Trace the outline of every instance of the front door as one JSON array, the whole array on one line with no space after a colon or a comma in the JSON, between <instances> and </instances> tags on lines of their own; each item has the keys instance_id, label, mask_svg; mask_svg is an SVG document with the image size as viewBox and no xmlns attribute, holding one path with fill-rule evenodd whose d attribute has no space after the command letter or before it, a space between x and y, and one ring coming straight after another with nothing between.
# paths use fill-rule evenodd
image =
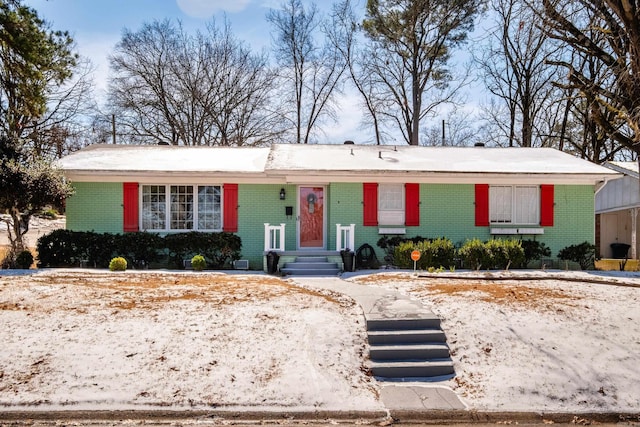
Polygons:
<instances>
[{"instance_id":1,"label":"front door","mask_svg":"<svg viewBox=\"0 0 640 427\"><path fill-rule=\"evenodd\" d=\"M298 203L299 209L299 249L324 249L324 238L325 234L324 217L324 187L307 187L301 186L299 189Z\"/></svg>"}]
</instances>

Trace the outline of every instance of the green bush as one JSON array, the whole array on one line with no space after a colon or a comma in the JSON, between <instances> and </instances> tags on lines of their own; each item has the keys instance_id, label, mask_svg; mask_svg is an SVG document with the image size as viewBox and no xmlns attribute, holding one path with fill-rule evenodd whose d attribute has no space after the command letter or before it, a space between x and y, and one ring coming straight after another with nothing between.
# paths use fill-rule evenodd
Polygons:
<instances>
[{"instance_id":1,"label":"green bush","mask_svg":"<svg viewBox=\"0 0 640 427\"><path fill-rule=\"evenodd\" d=\"M491 239L485 243L488 257L486 268L509 269L510 267L517 268L521 267L524 263L524 251L519 240L504 239Z\"/></svg>"},{"instance_id":2,"label":"green bush","mask_svg":"<svg viewBox=\"0 0 640 427\"><path fill-rule=\"evenodd\" d=\"M524 251L524 257L523 266L526 268L532 261L541 259L544 257L551 257L551 250L543 243L533 240L522 240L522 247Z\"/></svg>"},{"instance_id":3,"label":"green bush","mask_svg":"<svg viewBox=\"0 0 640 427\"><path fill-rule=\"evenodd\" d=\"M474 270L478 270L482 268L490 268L491 258L486 245L478 239L472 239L466 241L458 251L459 256L467 267Z\"/></svg>"},{"instance_id":4,"label":"green bush","mask_svg":"<svg viewBox=\"0 0 640 427\"><path fill-rule=\"evenodd\" d=\"M83 257L80 241L81 232L75 232L63 229L59 229L39 238L37 243L38 263L38 267L65 267L78 266Z\"/></svg>"},{"instance_id":5,"label":"green bush","mask_svg":"<svg viewBox=\"0 0 640 427\"><path fill-rule=\"evenodd\" d=\"M27 250L20 252L17 256L15 260L16 267L20 269L29 269L33 263L34 259L34 258L31 252Z\"/></svg>"},{"instance_id":6,"label":"green bush","mask_svg":"<svg viewBox=\"0 0 640 427\"><path fill-rule=\"evenodd\" d=\"M203 255L208 265L215 269L221 269L230 266L232 262L240 258L241 240L238 236L230 233L216 233L188 232L167 235L164 239L165 245L169 252L170 263L175 268L184 268L184 259L190 259L194 254L199 254Z\"/></svg>"},{"instance_id":7,"label":"green bush","mask_svg":"<svg viewBox=\"0 0 640 427\"><path fill-rule=\"evenodd\" d=\"M507 269L511 267L517 268L524 265L524 251L520 241L507 239L492 239L484 243L478 239L472 239L465 242L458 252L465 265L471 269L491 269L495 268L502 269Z\"/></svg>"},{"instance_id":8,"label":"green bush","mask_svg":"<svg viewBox=\"0 0 640 427\"><path fill-rule=\"evenodd\" d=\"M127 268L127 262L125 258L121 257L115 257L110 261L109 266L109 270L112 271L125 271Z\"/></svg>"},{"instance_id":9,"label":"green bush","mask_svg":"<svg viewBox=\"0 0 640 427\"><path fill-rule=\"evenodd\" d=\"M202 271L206 267L206 263L205 258L201 255L195 255L191 260L191 264L192 268L196 271Z\"/></svg>"},{"instance_id":10,"label":"green bush","mask_svg":"<svg viewBox=\"0 0 640 427\"><path fill-rule=\"evenodd\" d=\"M385 254L384 259L386 263L399 267L408 267L408 265L403 265L411 261L411 268L413 268L413 262L410 258L410 252L407 259L395 259L396 250L401 243L407 242L418 243L425 240L429 240L420 236L416 236L411 238L396 235L392 236L386 236L386 235L377 240L377 246L384 250Z\"/></svg>"},{"instance_id":11,"label":"green bush","mask_svg":"<svg viewBox=\"0 0 640 427\"><path fill-rule=\"evenodd\" d=\"M53 220L58 218L59 213L58 212L58 211L52 208L41 210L40 217Z\"/></svg>"},{"instance_id":12,"label":"green bush","mask_svg":"<svg viewBox=\"0 0 640 427\"><path fill-rule=\"evenodd\" d=\"M560 250L558 254L558 258L575 262L579 264L582 270L594 269L595 254L596 246L585 241L581 243L568 246Z\"/></svg>"},{"instance_id":13,"label":"green bush","mask_svg":"<svg viewBox=\"0 0 640 427\"><path fill-rule=\"evenodd\" d=\"M126 258L134 268L139 269L148 267L151 263L159 261L160 257L160 253L164 250L165 243L163 238L158 234L146 232L138 232L134 233L128 233L113 235L113 250L120 255Z\"/></svg>"},{"instance_id":14,"label":"green bush","mask_svg":"<svg viewBox=\"0 0 640 427\"><path fill-rule=\"evenodd\" d=\"M454 244L451 240L444 238L437 238L437 239L430 241L426 248L426 252L429 264L428 267L433 267L437 268L444 267L449 268L455 264L455 260L456 252Z\"/></svg>"},{"instance_id":15,"label":"green bush","mask_svg":"<svg viewBox=\"0 0 640 427\"><path fill-rule=\"evenodd\" d=\"M416 268L421 270L436 269L442 267L450 268L455 262L455 248L453 244L449 239L443 238L439 238L432 240L423 240L415 242L411 238L400 243L395 247L394 256L394 262L396 266L403 268L413 268L414 263L411 259L411 253L415 250L420 251L421 255L420 259L416 263Z\"/></svg>"},{"instance_id":16,"label":"green bush","mask_svg":"<svg viewBox=\"0 0 640 427\"><path fill-rule=\"evenodd\" d=\"M142 232L118 234L87 232L77 232L59 229L41 237L37 244L39 267L70 267L85 264L92 267L101 268L108 267L112 258L117 255L128 260L128 264L136 268L143 268L154 262L160 261L162 256L169 256L169 263L165 266L173 268L184 268L183 261L197 254L201 254L212 268L224 268L240 258L241 240L238 236L230 233L210 233L192 232L171 234L163 237L155 233Z\"/></svg>"}]
</instances>

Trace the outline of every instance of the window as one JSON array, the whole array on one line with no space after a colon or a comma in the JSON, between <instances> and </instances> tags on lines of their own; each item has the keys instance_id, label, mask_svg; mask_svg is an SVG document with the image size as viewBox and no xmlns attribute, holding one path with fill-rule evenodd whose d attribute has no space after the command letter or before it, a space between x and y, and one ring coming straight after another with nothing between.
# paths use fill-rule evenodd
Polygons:
<instances>
[{"instance_id":1,"label":"window","mask_svg":"<svg viewBox=\"0 0 640 427\"><path fill-rule=\"evenodd\" d=\"M540 206L540 199L539 188L536 186L491 186L489 189L489 214L490 222L494 223L528 225L539 224Z\"/></svg>"},{"instance_id":2,"label":"window","mask_svg":"<svg viewBox=\"0 0 640 427\"><path fill-rule=\"evenodd\" d=\"M198 229L209 230L217 230L222 228L221 219L221 192L219 186L198 186Z\"/></svg>"},{"instance_id":3,"label":"window","mask_svg":"<svg viewBox=\"0 0 640 427\"><path fill-rule=\"evenodd\" d=\"M378 223L382 225L404 225L405 221L405 211L404 188L404 184L380 184L378 188Z\"/></svg>"},{"instance_id":4,"label":"window","mask_svg":"<svg viewBox=\"0 0 640 427\"><path fill-rule=\"evenodd\" d=\"M166 190L165 186L151 185L153 186L146 185L142 187L142 230L162 230L166 228Z\"/></svg>"},{"instance_id":5,"label":"window","mask_svg":"<svg viewBox=\"0 0 640 427\"><path fill-rule=\"evenodd\" d=\"M222 211L221 186L164 185L143 185L141 203L141 230L171 231L176 230L195 230L218 231L222 230Z\"/></svg>"}]
</instances>

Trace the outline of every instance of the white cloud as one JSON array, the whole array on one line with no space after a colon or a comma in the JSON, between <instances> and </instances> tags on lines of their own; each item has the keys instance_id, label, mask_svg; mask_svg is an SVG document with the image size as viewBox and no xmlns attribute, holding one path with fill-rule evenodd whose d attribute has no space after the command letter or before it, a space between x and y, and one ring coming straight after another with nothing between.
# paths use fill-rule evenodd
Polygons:
<instances>
[{"instance_id":1,"label":"white cloud","mask_svg":"<svg viewBox=\"0 0 640 427\"><path fill-rule=\"evenodd\" d=\"M223 11L232 13L239 12L245 9L250 2L250 0L176 0L178 6L181 10L185 14L195 18L201 18L205 19L210 17L219 11Z\"/></svg>"}]
</instances>

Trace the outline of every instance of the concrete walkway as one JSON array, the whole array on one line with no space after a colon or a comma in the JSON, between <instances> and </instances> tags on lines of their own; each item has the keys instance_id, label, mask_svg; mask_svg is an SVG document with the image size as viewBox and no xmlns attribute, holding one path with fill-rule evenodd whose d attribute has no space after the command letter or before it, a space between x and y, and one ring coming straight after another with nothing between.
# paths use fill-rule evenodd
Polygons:
<instances>
[{"instance_id":1,"label":"concrete walkway","mask_svg":"<svg viewBox=\"0 0 640 427\"><path fill-rule=\"evenodd\" d=\"M302 285L322 289L327 289L350 296L362 307L366 320L400 318L431 317L435 315L419 301L412 299L408 296L398 292L378 287L355 284L337 277L294 277L289 278ZM399 412L406 413L418 413L428 411L458 411L466 409L465 405L451 389L434 383L390 383L380 382L382 402L392 415Z\"/></svg>"}]
</instances>

